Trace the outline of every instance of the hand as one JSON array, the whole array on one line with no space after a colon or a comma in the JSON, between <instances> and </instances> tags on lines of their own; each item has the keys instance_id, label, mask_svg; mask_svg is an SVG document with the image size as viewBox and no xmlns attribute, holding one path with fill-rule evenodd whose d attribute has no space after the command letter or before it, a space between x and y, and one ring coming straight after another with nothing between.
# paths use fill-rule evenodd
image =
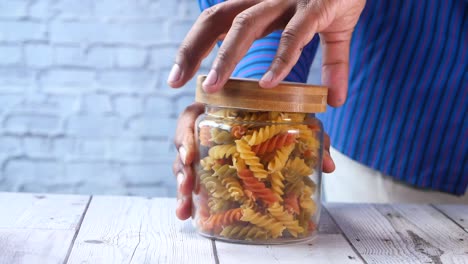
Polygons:
<instances>
[{"instance_id":1,"label":"hand","mask_svg":"<svg viewBox=\"0 0 468 264\"><path fill-rule=\"evenodd\" d=\"M188 219L191 215L192 209L192 192L194 187L195 177L195 172L193 167L196 154L196 150L194 134L194 128L197 117L204 112L204 106L198 103L194 103L185 109L185 110L179 117L174 143L178 151L178 154L173 164L173 172L176 177L178 192L177 197L178 203L176 211L177 217L182 220ZM329 153L330 145L330 137L325 133L324 142L323 172L329 173L335 171L335 165Z\"/></svg>"},{"instance_id":2,"label":"hand","mask_svg":"<svg viewBox=\"0 0 468 264\"><path fill-rule=\"evenodd\" d=\"M345 102L348 84L349 50L352 33L365 4L365 0L234 0L230 0L214 6L204 11L190 30L180 47L175 63L168 79L168 84L175 88L183 86L195 73L199 67L202 59L208 55L218 40L224 39L217 56L202 87L208 92L214 92L221 89L233 71L235 67L250 47L254 40L258 39L278 29L284 29L275 58L267 71L260 81L260 85L265 88L270 88L275 86L286 77L299 58L303 47L310 42L316 33L320 33L321 42L323 49L322 84L329 87L328 105L339 106Z\"/></svg>"}]
</instances>

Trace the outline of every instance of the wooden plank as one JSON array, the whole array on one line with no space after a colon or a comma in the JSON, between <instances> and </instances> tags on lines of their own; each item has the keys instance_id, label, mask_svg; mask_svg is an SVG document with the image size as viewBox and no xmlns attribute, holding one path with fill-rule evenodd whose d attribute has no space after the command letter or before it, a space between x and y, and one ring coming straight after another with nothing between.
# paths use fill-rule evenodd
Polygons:
<instances>
[{"instance_id":1,"label":"wooden plank","mask_svg":"<svg viewBox=\"0 0 468 264\"><path fill-rule=\"evenodd\" d=\"M260 264L283 263L306 264L315 263L328 264L334 263L338 264L357 263L363 263L359 256L358 257L349 244L341 234L319 234L318 239L309 243L267 246L255 245L250 245L232 244L224 242L216 241L216 247L220 264L226 264L251 263Z\"/></svg>"},{"instance_id":2,"label":"wooden plank","mask_svg":"<svg viewBox=\"0 0 468 264\"><path fill-rule=\"evenodd\" d=\"M341 232L336 224L325 207L322 207L321 210L320 218L318 228L319 233L324 234L341 234Z\"/></svg>"},{"instance_id":3,"label":"wooden plank","mask_svg":"<svg viewBox=\"0 0 468 264\"><path fill-rule=\"evenodd\" d=\"M468 234L449 219L429 205L374 205L352 204L328 204L326 207L341 229L367 263L468 263Z\"/></svg>"},{"instance_id":4,"label":"wooden plank","mask_svg":"<svg viewBox=\"0 0 468 264\"><path fill-rule=\"evenodd\" d=\"M62 263L65 261L73 240L78 228L83 214L90 198L86 196L50 195L43 195L20 193L0 193L0 263Z\"/></svg>"},{"instance_id":5,"label":"wooden plank","mask_svg":"<svg viewBox=\"0 0 468 264\"><path fill-rule=\"evenodd\" d=\"M248 245L232 244L224 242L216 241L216 247L220 263L250 263L255 262L256 264L287 263L311 263L312 260L315 263L363 263L361 259L353 250L325 208L322 207L319 224L319 235L317 239L308 243L281 245L264 246L260 245ZM261 256L261 258L252 258L252 256Z\"/></svg>"},{"instance_id":6,"label":"wooden plank","mask_svg":"<svg viewBox=\"0 0 468 264\"><path fill-rule=\"evenodd\" d=\"M468 232L468 205L434 205L435 207L441 211L447 216L463 228Z\"/></svg>"},{"instance_id":7,"label":"wooden plank","mask_svg":"<svg viewBox=\"0 0 468 264\"><path fill-rule=\"evenodd\" d=\"M150 199L134 197L119 197L103 196L93 198L74 244L68 263L215 263L212 241L197 235L190 221L177 221L175 215L175 199L161 198Z\"/></svg>"},{"instance_id":8,"label":"wooden plank","mask_svg":"<svg viewBox=\"0 0 468 264\"><path fill-rule=\"evenodd\" d=\"M89 196L67 195L48 195L20 193L0 193L0 228L23 228L63 230L74 230L78 223L89 200Z\"/></svg>"},{"instance_id":9,"label":"wooden plank","mask_svg":"<svg viewBox=\"0 0 468 264\"><path fill-rule=\"evenodd\" d=\"M23 229L0 229L0 264L31 263L63 263L65 259L72 241L75 231L71 230Z\"/></svg>"}]
</instances>

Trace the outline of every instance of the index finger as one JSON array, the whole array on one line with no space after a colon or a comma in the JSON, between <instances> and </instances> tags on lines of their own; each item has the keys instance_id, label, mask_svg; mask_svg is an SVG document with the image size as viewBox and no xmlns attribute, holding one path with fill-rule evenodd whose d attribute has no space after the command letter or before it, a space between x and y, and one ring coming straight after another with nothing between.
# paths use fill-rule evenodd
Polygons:
<instances>
[{"instance_id":1,"label":"index finger","mask_svg":"<svg viewBox=\"0 0 468 264\"><path fill-rule=\"evenodd\" d=\"M190 30L181 44L173 67L168 77L167 83L172 87L177 88L183 86L187 81L191 79L198 69L201 63L202 59L206 57L213 48L217 41L221 39L231 26L232 22L236 15L254 4L259 0L247 0L245 1L228 1L213 6L203 11Z\"/></svg>"}]
</instances>

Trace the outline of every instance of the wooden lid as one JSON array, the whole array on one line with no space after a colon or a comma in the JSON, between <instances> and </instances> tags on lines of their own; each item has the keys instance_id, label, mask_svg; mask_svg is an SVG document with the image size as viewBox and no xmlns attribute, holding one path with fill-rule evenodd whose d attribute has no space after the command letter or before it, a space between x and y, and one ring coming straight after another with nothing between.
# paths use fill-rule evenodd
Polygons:
<instances>
[{"instance_id":1,"label":"wooden lid","mask_svg":"<svg viewBox=\"0 0 468 264\"><path fill-rule=\"evenodd\" d=\"M325 112L327 103L327 87L322 86L308 85L300 83L287 82L283 82L274 88L270 89L261 88L257 80L252 79L230 78L221 91L214 93L206 93L202 88L202 84L207 75L202 75L197 78L196 102L215 106L263 111L293 112L308 113L312 113Z\"/></svg>"}]
</instances>

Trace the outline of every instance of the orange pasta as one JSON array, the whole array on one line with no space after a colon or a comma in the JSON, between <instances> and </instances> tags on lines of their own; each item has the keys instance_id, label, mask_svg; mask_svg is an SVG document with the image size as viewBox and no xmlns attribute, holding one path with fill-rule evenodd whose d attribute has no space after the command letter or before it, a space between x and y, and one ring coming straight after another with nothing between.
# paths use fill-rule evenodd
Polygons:
<instances>
[{"instance_id":1,"label":"orange pasta","mask_svg":"<svg viewBox=\"0 0 468 264\"><path fill-rule=\"evenodd\" d=\"M281 134L277 135L258 145L253 146L252 149L256 154L260 156L266 154L266 153L270 153L279 148L290 145L290 144L294 143L295 139L295 135L294 134L284 133L285 134Z\"/></svg>"},{"instance_id":2,"label":"orange pasta","mask_svg":"<svg viewBox=\"0 0 468 264\"><path fill-rule=\"evenodd\" d=\"M242 209L240 208L234 208L236 209L231 209L224 212L211 215L204 223L204 229L208 230L212 230L216 232L220 232L224 226L227 226L237 222L241 220L242 214Z\"/></svg>"},{"instance_id":3,"label":"orange pasta","mask_svg":"<svg viewBox=\"0 0 468 264\"><path fill-rule=\"evenodd\" d=\"M267 188L264 183L259 181L250 170L246 169L239 171L238 174L239 178L242 179L243 185L245 190L249 190L256 199L259 199L263 201L268 204L273 204L273 203L278 201L278 199L271 189Z\"/></svg>"},{"instance_id":4,"label":"orange pasta","mask_svg":"<svg viewBox=\"0 0 468 264\"><path fill-rule=\"evenodd\" d=\"M234 138L238 139L245 135L246 132L246 128L244 126L236 125L231 128L231 134Z\"/></svg>"},{"instance_id":5,"label":"orange pasta","mask_svg":"<svg viewBox=\"0 0 468 264\"><path fill-rule=\"evenodd\" d=\"M298 200L299 198L295 193L291 192L289 193L287 193L284 198L284 206L287 211L291 213L299 214L300 213L299 200Z\"/></svg>"}]
</instances>

